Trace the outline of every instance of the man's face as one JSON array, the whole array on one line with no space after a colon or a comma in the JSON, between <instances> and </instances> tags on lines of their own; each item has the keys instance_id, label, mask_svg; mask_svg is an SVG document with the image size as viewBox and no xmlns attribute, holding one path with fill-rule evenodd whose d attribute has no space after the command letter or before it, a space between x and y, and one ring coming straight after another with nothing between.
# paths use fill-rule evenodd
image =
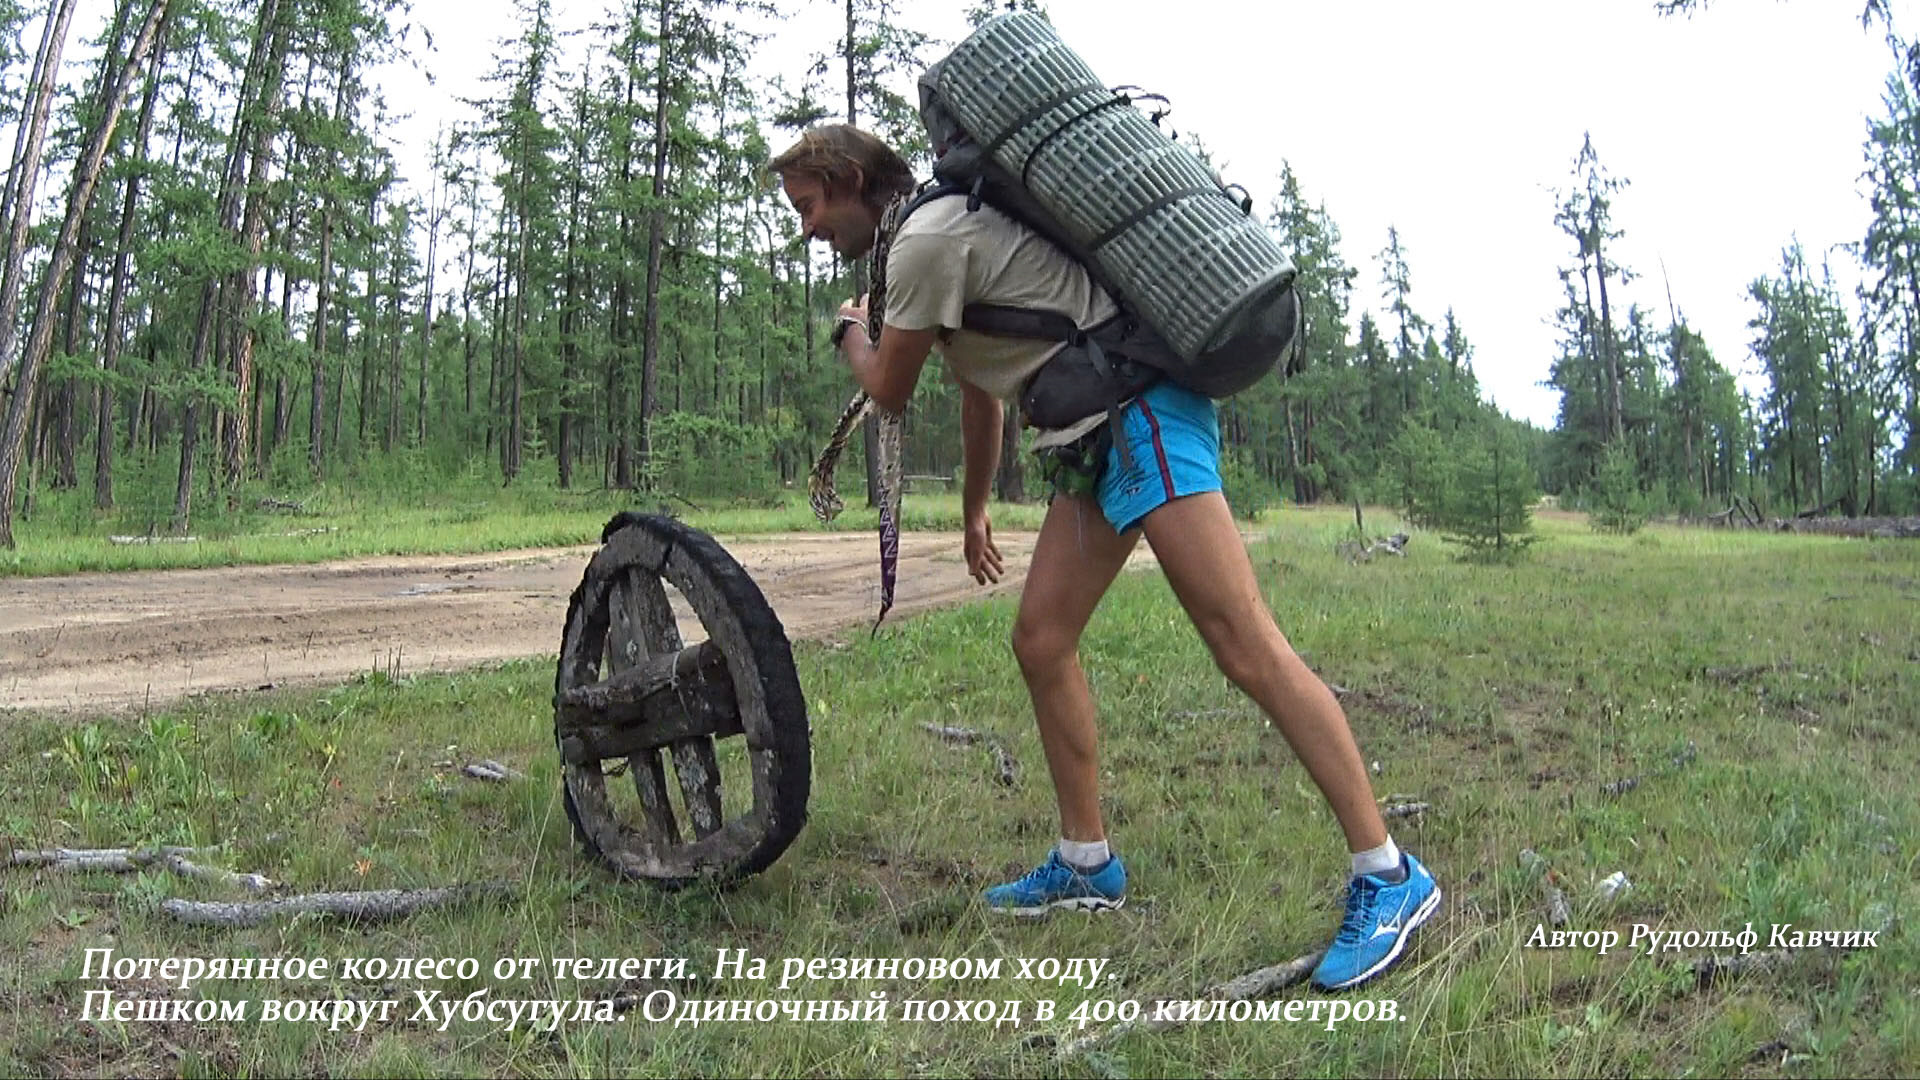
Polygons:
<instances>
[{"instance_id":1,"label":"man's face","mask_svg":"<svg viewBox=\"0 0 1920 1080\"><path fill-rule=\"evenodd\" d=\"M783 187L792 205L802 218L803 235L829 243L843 258L854 259L865 255L873 244L877 220L854 193L829 196L821 179L792 173L783 178Z\"/></svg>"}]
</instances>

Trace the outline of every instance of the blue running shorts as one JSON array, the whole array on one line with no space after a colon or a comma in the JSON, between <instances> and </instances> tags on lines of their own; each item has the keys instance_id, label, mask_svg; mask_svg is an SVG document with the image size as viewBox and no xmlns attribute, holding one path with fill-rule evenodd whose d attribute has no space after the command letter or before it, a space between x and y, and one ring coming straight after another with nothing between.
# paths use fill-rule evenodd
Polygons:
<instances>
[{"instance_id":1,"label":"blue running shorts","mask_svg":"<svg viewBox=\"0 0 1920 1080\"><path fill-rule=\"evenodd\" d=\"M1095 491L1102 513L1117 532L1124 532L1139 525L1151 511L1178 497L1221 490L1219 429L1215 402L1163 378L1122 409L1121 431L1116 433ZM1124 436L1131 454L1131 468L1122 468L1117 442Z\"/></svg>"}]
</instances>

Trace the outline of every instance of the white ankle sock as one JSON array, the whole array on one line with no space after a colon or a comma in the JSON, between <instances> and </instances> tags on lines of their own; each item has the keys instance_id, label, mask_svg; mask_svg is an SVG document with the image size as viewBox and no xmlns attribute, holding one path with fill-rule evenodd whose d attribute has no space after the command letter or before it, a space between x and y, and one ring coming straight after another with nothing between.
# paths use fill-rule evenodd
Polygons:
<instances>
[{"instance_id":1,"label":"white ankle sock","mask_svg":"<svg viewBox=\"0 0 1920 1080\"><path fill-rule=\"evenodd\" d=\"M1369 850L1352 854L1352 876L1374 875L1391 878L1398 875L1402 854L1390 836L1383 845Z\"/></svg>"},{"instance_id":2,"label":"white ankle sock","mask_svg":"<svg viewBox=\"0 0 1920 1080\"><path fill-rule=\"evenodd\" d=\"M1058 847L1062 860L1075 869L1086 871L1096 870L1105 865L1111 856L1107 840L1089 842L1075 841L1062 838Z\"/></svg>"}]
</instances>

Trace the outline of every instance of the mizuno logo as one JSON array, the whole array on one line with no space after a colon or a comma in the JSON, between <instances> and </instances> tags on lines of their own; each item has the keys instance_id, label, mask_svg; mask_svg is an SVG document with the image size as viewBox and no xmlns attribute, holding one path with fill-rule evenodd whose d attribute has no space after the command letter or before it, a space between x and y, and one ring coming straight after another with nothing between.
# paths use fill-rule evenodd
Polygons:
<instances>
[{"instance_id":1,"label":"mizuno logo","mask_svg":"<svg viewBox=\"0 0 1920 1080\"><path fill-rule=\"evenodd\" d=\"M1391 934L1399 933L1403 927L1408 898L1402 898L1400 905L1391 918L1381 920L1370 936L1369 940Z\"/></svg>"}]
</instances>

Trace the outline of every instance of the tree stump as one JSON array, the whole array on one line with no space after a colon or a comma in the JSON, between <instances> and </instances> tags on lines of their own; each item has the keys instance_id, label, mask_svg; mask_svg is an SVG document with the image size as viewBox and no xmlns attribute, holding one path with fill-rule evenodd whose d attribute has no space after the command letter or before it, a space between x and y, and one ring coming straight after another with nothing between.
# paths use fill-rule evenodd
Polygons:
<instances>
[{"instance_id":1,"label":"tree stump","mask_svg":"<svg viewBox=\"0 0 1920 1080\"><path fill-rule=\"evenodd\" d=\"M570 603L556 676L555 733L561 757L566 811L584 848L623 876L674 889L698 881L726 884L761 871L777 859L803 827L810 784L809 723L788 640L778 619L747 572L712 537L667 517L623 514L613 520ZM677 589L708 636L706 641L683 646L667 586ZM621 761L634 786L637 802L616 797ZM727 774L735 778L734 790L722 790ZM742 744L719 745L736 736Z\"/></svg>"}]
</instances>

